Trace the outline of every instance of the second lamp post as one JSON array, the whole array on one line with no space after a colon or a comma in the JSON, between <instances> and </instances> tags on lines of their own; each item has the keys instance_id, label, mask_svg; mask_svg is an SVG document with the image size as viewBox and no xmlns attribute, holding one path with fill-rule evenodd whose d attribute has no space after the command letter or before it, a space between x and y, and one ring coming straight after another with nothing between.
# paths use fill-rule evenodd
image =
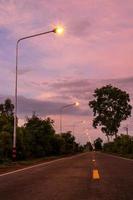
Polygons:
<instances>
[{"instance_id":1,"label":"second lamp post","mask_svg":"<svg viewBox=\"0 0 133 200\"><path fill-rule=\"evenodd\" d=\"M68 107L75 106L79 106L79 102L75 102L75 103L64 105L66 106L61 107L60 112L60 133L62 133L62 118L63 110Z\"/></svg>"}]
</instances>

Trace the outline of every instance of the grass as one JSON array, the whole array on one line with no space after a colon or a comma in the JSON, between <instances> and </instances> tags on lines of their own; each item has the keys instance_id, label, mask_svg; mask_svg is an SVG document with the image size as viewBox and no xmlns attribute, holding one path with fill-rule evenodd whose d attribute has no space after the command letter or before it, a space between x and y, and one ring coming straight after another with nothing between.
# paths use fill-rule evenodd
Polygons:
<instances>
[{"instance_id":1,"label":"grass","mask_svg":"<svg viewBox=\"0 0 133 200\"><path fill-rule=\"evenodd\" d=\"M27 160L23 160L14 162L13 161L8 159L9 160L6 160L2 163L0 165L0 174L5 173L19 169L23 169L22 168L38 164L45 162L51 161L57 159L65 157L68 157L73 155L75 154L67 154L69 155L53 156L46 157L40 158L36 158Z\"/></svg>"},{"instance_id":2,"label":"grass","mask_svg":"<svg viewBox=\"0 0 133 200\"><path fill-rule=\"evenodd\" d=\"M50 156L52 157L39 158L27 160L25 160L13 162L10 160L6 160L1 164L0 165L0 174L12 171L19 169L23 169L22 168L30 166L41 163L46 162L60 158L62 156Z\"/></svg>"},{"instance_id":3,"label":"grass","mask_svg":"<svg viewBox=\"0 0 133 200\"><path fill-rule=\"evenodd\" d=\"M106 153L118 156L126 158L133 159L133 154L126 154L116 153L103 151L103 153Z\"/></svg>"}]
</instances>

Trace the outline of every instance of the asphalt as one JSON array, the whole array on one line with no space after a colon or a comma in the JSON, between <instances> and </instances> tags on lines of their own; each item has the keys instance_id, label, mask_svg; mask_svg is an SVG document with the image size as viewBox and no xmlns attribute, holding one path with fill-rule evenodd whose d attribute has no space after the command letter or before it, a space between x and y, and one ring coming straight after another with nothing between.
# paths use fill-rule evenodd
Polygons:
<instances>
[{"instance_id":1,"label":"asphalt","mask_svg":"<svg viewBox=\"0 0 133 200\"><path fill-rule=\"evenodd\" d=\"M7 174L0 176L0 200L133 200L133 160L128 160L121 158L97 152L90 153L86 153L75 156L68 158L62 159L47 163L42 164L35 167L17 171L17 172ZM98 176L95 177L94 169Z\"/></svg>"}]
</instances>

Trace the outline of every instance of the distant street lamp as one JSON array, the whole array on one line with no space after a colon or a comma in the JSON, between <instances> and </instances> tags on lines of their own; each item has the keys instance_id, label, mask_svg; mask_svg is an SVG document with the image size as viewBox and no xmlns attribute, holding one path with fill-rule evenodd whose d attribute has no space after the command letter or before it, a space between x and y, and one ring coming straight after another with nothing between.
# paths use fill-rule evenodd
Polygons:
<instances>
[{"instance_id":1,"label":"distant street lamp","mask_svg":"<svg viewBox=\"0 0 133 200\"><path fill-rule=\"evenodd\" d=\"M59 26L57 26L57 27L50 31L40 33L28 36L21 38L18 40L17 39L16 48L16 61L15 76L15 96L14 111L14 124L13 139L13 147L12 156L14 161L16 158L16 135L17 119L17 93L18 77L18 57L19 43L23 40L28 39L34 37L40 36L46 34L52 33L56 33L60 35L64 32L64 31L63 27Z\"/></svg>"},{"instance_id":2,"label":"distant street lamp","mask_svg":"<svg viewBox=\"0 0 133 200\"><path fill-rule=\"evenodd\" d=\"M79 102L75 102L75 103L64 105L66 106L61 107L60 112L60 133L62 133L62 114L64 109L70 107L75 106L79 106Z\"/></svg>"}]
</instances>

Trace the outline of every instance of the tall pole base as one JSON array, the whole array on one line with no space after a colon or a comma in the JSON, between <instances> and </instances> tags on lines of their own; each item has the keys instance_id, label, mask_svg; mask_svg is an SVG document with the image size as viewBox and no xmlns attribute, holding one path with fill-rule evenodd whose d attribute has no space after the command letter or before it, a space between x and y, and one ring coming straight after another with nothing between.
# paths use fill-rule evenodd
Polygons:
<instances>
[{"instance_id":1,"label":"tall pole base","mask_svg":"<svg viewBox=\"0 0 133 200\"><path fill-rule=\"evenodd\" d=\"M16 147L13 147L12 152L12 157L13 161L16 161Z\"/></svg>"}]
</instances>

